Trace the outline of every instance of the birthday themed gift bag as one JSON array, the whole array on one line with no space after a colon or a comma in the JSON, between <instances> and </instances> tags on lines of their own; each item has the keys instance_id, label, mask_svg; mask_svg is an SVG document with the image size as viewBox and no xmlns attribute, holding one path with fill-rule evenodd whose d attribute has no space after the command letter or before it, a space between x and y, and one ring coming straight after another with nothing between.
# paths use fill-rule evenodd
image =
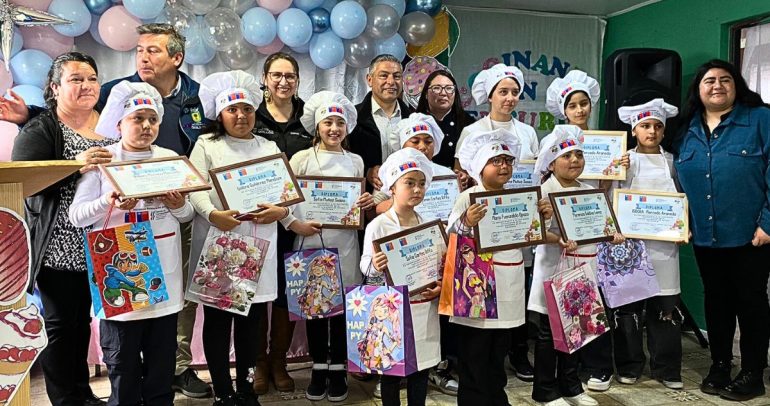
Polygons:
<instances>
[{"instance_id":1,"label":"birthday themed gift bag","mask_svg":"<svg viewBox=\"0 0 770 406\"><path fill-rule=\"evenodd\" d=\"M286 279L286 293L288 302L289 318L294 321L332 317L343 313L343 301L344 297L339 255L337 248L301 249L286 253L284 257L284 263Z\"/></svg>"},{"instance_id":2,"label":"birthday themed gift bag","mask_svg":"<svg viewBox=\"0 0 770 406\"><path fill-rule=\"evenodd\" d=\"M478 254L475 247L475 242L473 238L451 233L449 239L447 254L445 262L441 294L439 304L439 314L460 317L483 319L497 319L496 285L492 254Z\"/></svg>"}]
</instances>

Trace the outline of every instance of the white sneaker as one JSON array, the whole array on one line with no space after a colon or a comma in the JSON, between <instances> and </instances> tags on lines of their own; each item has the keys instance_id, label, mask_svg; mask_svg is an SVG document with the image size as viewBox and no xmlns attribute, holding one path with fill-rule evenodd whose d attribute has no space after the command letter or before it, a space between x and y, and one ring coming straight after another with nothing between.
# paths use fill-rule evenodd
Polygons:
<instances>
[{"instance_id":1,"label":"white sneaker","mask_svg":"<svg viewBox=\"0 0 770 406\"><path fill-rule=\"evenodd\" d=\"M443 393L453 396L457 396L458 391L459 387L459 383L450 375L446 373L438 373L435 369L431 369L429 373L429 383Z\"/></svg>"},{"instance_id":2,"label":"white sneaker","mask_svg":"<svg viewBox=\"0 0 770 406\"><path fill-rule=\"evenodd\" d=\"M615 378L619 383L628 385L632 385L636 383L638 379L638 378L631 376L616 375Z\"/></svg>"},{"instance_id":3,"label":"white sneaker","mask_svg":"<svg viewBox=\"0 0 770 406\"><path fill-rule=\"evenodd\" d=\"M592 375L588 380L586 386L589 390L596 391L607 391L610 387L613 376L612 374L607 375L601 374L603 375Z\"/></svg>"},{"instance_id":4,"label":"white sneaker","mask_svg":"<svg viewBox=\"0 0 770 406\"><path fill-rule=\"evenodd\" d=\"M377 383L374 390L373 395L375 398L380 399L381 399L382 395L381 394L381 384L379 376L377 379Z\"/></svg>"},{"instance_id":5,"label":"white sneaker","mask_svg":"<svg viewBox=\"0 0 770 406\"><path fill-rule=\"evenodd\" d=\"M537 402L538 405L547 406L570 406L570 404L562 398L558 398L558 399L548 402Z\"/></svg>"},{"instance_id":6,"label":"white sneaker","mask_svg":"<svg viewBox=\"0 0 770 406\"><path fill-rule=\"evenodd\" d=\"M596 406L599 404L596 400L585 393L580 394L572 397L566 397L562 398L570 405L577 406Z\"/></svg>"},{"instance_id":7,"label":"white sneaker","mask_svg":"<svg viewBox=\"0 0 770 406\"><path fill-rule=\"evenodd\" d=\"M670 389L676 390L680 390L684 388L683 382L681 380L677 381L672 381L664 380L660 382L666 387Z\"/></svg>"}]
</instances>

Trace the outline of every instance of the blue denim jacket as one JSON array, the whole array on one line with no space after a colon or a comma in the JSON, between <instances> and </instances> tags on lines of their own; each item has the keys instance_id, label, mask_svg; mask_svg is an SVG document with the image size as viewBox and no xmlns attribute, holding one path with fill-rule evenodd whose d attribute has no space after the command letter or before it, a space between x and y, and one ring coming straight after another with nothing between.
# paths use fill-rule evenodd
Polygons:
<instances>
[{"instance_id":1,"label":"blue denim jacket","mask_svg":"<svg viewBox=\"0 0 770 406\"><path fill-rule=\"evenodd\" d=\"M690 224L694 245L719 248L741 246L751 242L757 225L770 235L770 174L768 170L768 158L770 154L770 109L763 107L750 108L737 104L731 113L713 130L711 140L707 139L699 112L694 116L675 156L675 165L681 186L688 198L690 210Z\"/></svg>"}]
</instances>

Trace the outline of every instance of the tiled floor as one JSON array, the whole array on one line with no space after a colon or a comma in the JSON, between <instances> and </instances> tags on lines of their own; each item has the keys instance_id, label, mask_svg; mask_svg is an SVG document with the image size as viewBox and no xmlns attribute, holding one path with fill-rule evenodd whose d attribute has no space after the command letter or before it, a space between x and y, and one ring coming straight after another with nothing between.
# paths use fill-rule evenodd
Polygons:
<instances>
[{"instance_id":1,"label":"tiled floor","mask_svg":"<svg viewBox=\"0 0 770 406\"><path fill-rule=\"evenodd\" d=\"M703 394L698 389L698 385L710 366L708 351L700 348L694 338L685 334L682 339L684 352L683 378L685 386L684 390L678 391L669 390L654 380L644 377L636 384L631 386L614 383L609 391L602 393L591 393L602 405L655 406L671 406L675 405L694 406L719 405L741 405L741 403L725 401L717 397ZM348 399L343 403L311 402L304 399L304 387L308 384L310 372L309 365L293 365L298 369L291 373L296 380L298 389L293 393L278 393L274 391L259 398L262 405L308 405L312 404L325 405L343 404L350 405L381 405L371 396L374 386L374 382L361 382L351 379ZM529 405L534 403L531 399L531 385L509 376L507 390L511 405ZM32 405L39 406L50 405L46 396L43 378L38 368L32 378ZM427 405L455 405L455 399L432 388L429 393ZM91 384L96 395L107 397L109 393L109 382L105 376L93 378ZM174 405L195 406L211 405L213 399L190 399L178 394ZM770 405L770 385L765 380L768 395L742 404L754 406ZM208 371L202 369L198 374L204 380L209 381ZM402 393L402 404L406 405L405 389ZM732 372L737 373L737 368Z\"/></svg>"}]
</instances>

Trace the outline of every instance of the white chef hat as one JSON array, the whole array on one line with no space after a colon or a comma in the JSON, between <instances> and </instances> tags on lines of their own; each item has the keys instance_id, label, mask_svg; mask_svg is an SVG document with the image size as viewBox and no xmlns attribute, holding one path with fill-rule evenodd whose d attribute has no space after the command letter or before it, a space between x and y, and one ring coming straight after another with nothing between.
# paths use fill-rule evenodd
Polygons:
<instances>
[{"instance_id":1,"label":"white chef hat","mask_svg":"<svg viewBox=\"0 0 770 406\"><path fill-rule=\"evenodd\" d=\"M565 102L569 96L575 92L580 91L584 91L590 100L591 105L595 105L599 101L600 91L600 85L595 79L589 76L585 72L578 70L572 70L563 77L554 79L549 86L546 93L546 107L548 111L558 118L563 119L567 119L564 112Z\"/></svg>"},{"instance_id":2,"label":"white chef hat","mask_svg":"<svg viewBox=\"0 0 770 406\"><path fill-rule=\"evenodd\" d=\"M380 191L389 196L391 195L390 189L396 182L399 178L409 172L416 171L421 171L425 177L425 188L428 189L433 175L432 164L424 154L413 148L405 148L397 151L390 155L380 167L378 175L382 183Z\"/></svg>"},{"instance_id":3,"label":"white chef hat","mask_svg":"<svg viewBox=\"0 0 770 406\"><path fill-rule=\"evenodd\" d=\"M430 115L419 113L413 113L407 118L398 122L396 130L399 137L399 144L397 149L401 149L406 142L414 136L420 134L429 134L433 139L433 157L439 153L444 136L444 133L434 118Z\"/></svg>"},{"instance_id":4,"label":"white chef hat","mask_svg":"<svg viewBox=\"0 0 770 406\"><path fill-rule=\"evenodd\" d=\"M356 126L357 120L357 111L351 101L342 94L330 91L321 91L314 94L305 102L303 114L300 121L306 130L311 134L315 133L317 124L326 118L332 116L342 117L345 121L347 132L349 135Z\"/></svg>"},{"instance_id":5,"label":"white chef hat","mask_svg":"<svg viewBox=\"0 0 770 406\"><path fill-rule=\"evenodd\" d=\"M124 80L113 87L102 111L94 131L99 134L107 138L116 139L120 138L120 134L117 128L117 124L126 116L138 110L147 109L153 110L158 114L159 122L161 122L164 112L162 101L162 97L154 87L144 82L130 82Z\"/></svg>"},{"instance_id":6,"label":"white chef hat","mask_svg":"<svg viewBox=\"0 0 770 406\"><path fill-rule=\"evenodd\" d=\"M678 113L678 108L665 102L663 98L656 98L644 104L635 106L626 106L618 108L618 115L620 120L631 125L632 129L636 127L640 122L652 119L656 119L665 124L667 118L676 116Z\"/></svg>"},{"instance_id":7,"label":"white chef hat","mask_svg":"<svg viewBox=\"0 0 770 406\"><path fill-rule=\"evenodd\" d=\"M201 81L198 95L203 107L205 117L211 120L215 120L224 108L237 103L246 103L257 109L262 100L262 92L259 84L253 75L240 70L225 72L219 72L209 75Z\"/></svg>"},{"instance_id":8,"label":"white chef hat","mask_svg":"<svg viewBox=\"0 0 770 406\"><path fill-rule=\"evenodd\" d=\"M582 130L578 127L574 125L556 125L551 133L543 139L544 141L537 158L535 166L535 173L542 176L549 172L548 168L550 164L562 155L574 150L583 150L583 137Z\"/></svg>"},{"instance_id":9,"label":"white chef hat","mask_svg":"<svg viewBox=\"0 0 770 406\"><path fill-rule=\"evenodd\" d=\"M524 88L522 71L516 67L510 66L501 63L493 66L478 73L473 82L471 90L472 95L477 105L487 103L490 95L494 87L502 80L506 78L511 78L515 80L519 86L519 90L518 97L522 94Z\"/></svg>"},{"instance_id":10,"label":"white chef hat","mask_svg":"<svg viewBox=\"0 0 770 406\"><path fill-rule=\"evenodd\" d=\"M468 134L460 147L458 156L461 167L466 170L475 179L478 184L481 184L481 173L488 161L490 159L500 155L506 155L514 158L514 167L517 165L520 158L521 146L519 139L513 133L501 128L491 131L479 131Z\"/></svg>"}]
</instances>

